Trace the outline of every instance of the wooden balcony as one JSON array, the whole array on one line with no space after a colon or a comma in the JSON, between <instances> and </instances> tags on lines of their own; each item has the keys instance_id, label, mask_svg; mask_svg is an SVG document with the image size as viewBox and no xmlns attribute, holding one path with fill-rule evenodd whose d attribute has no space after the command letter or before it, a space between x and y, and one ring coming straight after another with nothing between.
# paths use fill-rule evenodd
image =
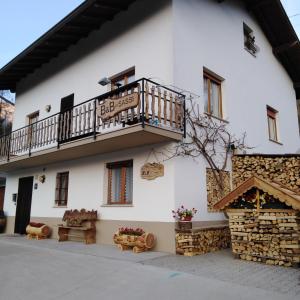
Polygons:
<instances>
[{"instance_id":1,"label":"wooden balcony","mask_svg":"<svg viewBox=\"0 0 300 300\"><path fill-rule=\"evenodd\" d=\"M184 95L144 78L132 83L74 106L71 110L64 113L58 113L28 126L15 130L10 134L0 138L0 172L8 172L23 168L33 167L105 153L164 142L181 140L185 132L185 104ZM130 101L136 101L131 106Z\"/></svg>"}]
</instances>

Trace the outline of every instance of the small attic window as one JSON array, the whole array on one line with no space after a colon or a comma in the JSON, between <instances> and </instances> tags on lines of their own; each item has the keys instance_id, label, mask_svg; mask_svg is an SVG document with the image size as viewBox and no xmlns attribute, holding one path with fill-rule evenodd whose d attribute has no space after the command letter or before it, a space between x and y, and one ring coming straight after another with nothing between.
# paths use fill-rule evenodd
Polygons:
<instances>
[{"instance_id":1,"label":"small attic window","mask_svg":"<svg viewBox=\"0 0 300 300\"><path fill-rule=\"evenodd\" d=\"M244 48L254 56L255 56L259 49L257 45L255 43L255 37L253 31L247 24L243 23L244 41Z\"/></svg>"}]
</instances>

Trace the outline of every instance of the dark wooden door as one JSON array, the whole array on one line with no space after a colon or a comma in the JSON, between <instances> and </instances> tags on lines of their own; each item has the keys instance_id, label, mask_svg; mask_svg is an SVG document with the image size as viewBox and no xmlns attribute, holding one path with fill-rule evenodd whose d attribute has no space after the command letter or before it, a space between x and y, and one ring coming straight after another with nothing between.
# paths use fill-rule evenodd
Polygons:
<instances>
[{"instance_id":1,"label":"dark wooden door","mask_svg":"<svg viewBox=\"0 0 300 300\"><path fill-rule=\"evenodd\" d=\"M19 181L18 193L16 211L15 224L15 228L14 233L25 234L26 232L26 227L29 223L30 221L31 203L32 198L33 182L34 177L26 177L18 179L20 180Z\"/></svg>"},{"instance_id":2,"label":"dark wooden door","mask_svg":"<svg viewBox=\"0 0 300 300\"><path fill-rule=\"evenodd\" d=\"M71 137L71 123L72 121L71 116L71 112L74 105L74 93L70 95L65 97L61 99L60 114L60 126L59 130L60 136L60 142L64 142L70 139Z\"/></svg>"},{"instance_id":3,"label":"dark wooden door","mask_svg":"<svg viewBox=\"0 0 300 300\"><path fill-rule=\"evenodd\" d=\"M3 210L4 199L5 191L5 186L1 186L3 187L0 187L0 210Z\"/></svg>"}]
</instances>

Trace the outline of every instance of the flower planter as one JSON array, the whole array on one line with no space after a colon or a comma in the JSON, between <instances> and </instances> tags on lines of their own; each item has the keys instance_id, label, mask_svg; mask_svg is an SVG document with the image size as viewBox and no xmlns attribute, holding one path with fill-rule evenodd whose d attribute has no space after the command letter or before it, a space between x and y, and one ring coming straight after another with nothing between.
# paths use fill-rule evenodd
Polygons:
<instances>
[{"instance_id":1,"label":"flower planter","mask_svg":"<svg viewBox=\"0 0 300 300\"><path fill-rule=\"evenodd\" d=\"M183 230L188 230L192 229L192 222L191 220L187 221L189 220L182 220L178 221L178 229Z\"/></svg>"},{"instance_id":2,"label":"flower planter","mask_svg":"<svg viewBox=\"0 0 300 300\"><path fill-rule=\"evenodd\" d=\"M47 225L40 223L35 223L31 222L26 228L27 237L28 239L32 239L34 238L38 240L47 238L50 234L50 229Z\"/></svg>"},{"instance_id":3,"label":"flower planter","mask_svg":"<svg viewBox=\"0 0 300 300\"><path fill-rule=\"evenodd\" d=\"M151 233L145 233L141 235L121 234L120 232L116 232L118 233L115 233L113 239L115 244L117 244L119 248L123 251L123 250L127 250L133 247L133 252L136 253L147 251L154 247L155 243L155 238L153 234Z\"/></svg>"}]
</instances>

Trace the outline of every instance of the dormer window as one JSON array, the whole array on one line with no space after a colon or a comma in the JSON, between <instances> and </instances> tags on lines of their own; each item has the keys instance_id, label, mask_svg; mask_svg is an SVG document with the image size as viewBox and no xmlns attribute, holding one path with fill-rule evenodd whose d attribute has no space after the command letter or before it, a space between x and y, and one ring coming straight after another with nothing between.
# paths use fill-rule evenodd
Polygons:
<instances>
[{"instance_id":1,"label":"dormer window","mask_svg":"<svg viewBox=\"0 0 300 300\"><path fill-rule=\"evenodd\" d=\"M255 56L259 49L257 45L255 43L255 37L253 31L247 24L243 23L244 39L244 48L254 56Z\"/></svg>"}]
</instances>

